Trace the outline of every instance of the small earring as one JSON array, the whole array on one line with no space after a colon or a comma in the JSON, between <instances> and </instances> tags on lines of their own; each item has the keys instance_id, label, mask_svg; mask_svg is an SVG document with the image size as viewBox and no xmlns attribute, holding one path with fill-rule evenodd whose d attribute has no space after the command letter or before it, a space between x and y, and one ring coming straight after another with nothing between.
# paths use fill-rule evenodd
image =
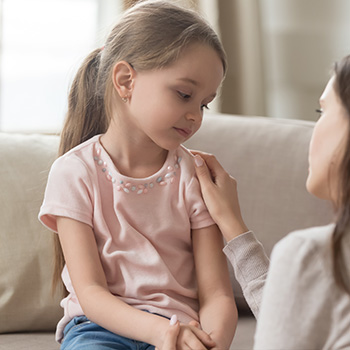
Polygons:
<instances>
[{"instance_id":1,"label":"small earring","mask_svg":"<svg viewBox=\"0 0 350 350\"><path fill-rule=\"evenodd\" d=\"M128 102L128 97L126 96L127 97L123 97L121 98L124 103Z\"/></svg>"}]
</instances>

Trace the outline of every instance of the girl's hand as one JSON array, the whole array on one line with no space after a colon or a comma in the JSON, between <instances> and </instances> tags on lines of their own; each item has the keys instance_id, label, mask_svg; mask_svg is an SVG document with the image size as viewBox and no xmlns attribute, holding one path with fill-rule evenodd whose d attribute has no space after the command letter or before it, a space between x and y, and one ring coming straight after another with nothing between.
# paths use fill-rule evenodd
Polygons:
<instances>
[{"instance_id":1,"label":"girl's hand","mask_svg":"<svg viewBox=\"0 0 350 350\"><path fill-rule=\"evenodd\" d=\"M214 348L216 344L207 333L202 330L197 326L191 325L192 324L187 325L181 324L179 333L177 341L177 348L175 349L182 350L188 350L192 349L201 350L206 350ZM164 350L169 350L167 349L161 349Z\"/></svg>"},{"instance_id":2,"label":"girl's hand","mask_svg":"<svg viewBox=\"0 0 350 350\"><path fill-rule=\"evenodd\" d=\"M194 349L203 350L212 349L216 344L212 340L209 335L200 329L198 322L193 321L188 325L181 324L177 321L176 316L173 316L170 321L170 324L167 330L163 344L162 348L158 350L187 350Z\"/></svg>"},{"instance_id":3,"label":"girl's hand","mask_svg":"<svg viewBox=\"0 0 350 350\"><path fill-rule=\"evenodd\" d=\"M170 321L170 324L166 332L164 342L161 350L177 350L176 343L177 345L177 340L180 330L180 324L177 320L176 315L173 315ZM157 347L156 350L160 350Z\"/></svg>"},{"instance_id":4,"label":"girl's hand","mask_svg":"<svg viewBox=\"0 0 350 350\"><path fill-rule=\"evenodd\" d=\"M206 153L195 151L190 151L195 155L194 159L197 176L199 180L204 200L213 219L218 225L226 240L228 241L249 230L248 229L243 220L241 213L238 197L236 180L228 174L214 156Z\"/></svg>"}]
</instances>

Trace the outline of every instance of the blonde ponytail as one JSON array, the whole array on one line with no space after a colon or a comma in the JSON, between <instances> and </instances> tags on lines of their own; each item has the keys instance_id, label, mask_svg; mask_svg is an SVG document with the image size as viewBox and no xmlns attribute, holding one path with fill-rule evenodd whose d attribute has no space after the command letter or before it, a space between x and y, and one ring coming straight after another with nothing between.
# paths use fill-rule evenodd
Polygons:
<instances>
[{"instance_id":1,"label":"blonde ponytail","mask_svg":"<svg viewBox=\"0 0 350 350\"><path fill-rule=\"evenodd\" d=\"M103 100L97 93L97 82L98 78L101 49L96 49L87 57L78 71L76 76L72 84L68 100L68 110L64 126L62 130L59 151L59 155L62 155L79 144L98 134L106 132L108 125Z\"/></svg>"},{"instance_id":2,"label":"blonde ponytail","mask_svg":"<svg viewBox=\"0 0 350 350\"><path fill-rule=\"evenodd\" d=\"M63 128L61 134L59 149L59 157L74 147L96 135L106 132L108 125L103 100L96 92L96 85L98 76L100 56L101 49L97 49L92 52L85 60L76 75L71 87L68 99L68 110ZM52 287L53 293L61 282L61 272L64 266L65 262L58 235L54 235L54 249L55 261Z\"/></svg>"}]
</instances>

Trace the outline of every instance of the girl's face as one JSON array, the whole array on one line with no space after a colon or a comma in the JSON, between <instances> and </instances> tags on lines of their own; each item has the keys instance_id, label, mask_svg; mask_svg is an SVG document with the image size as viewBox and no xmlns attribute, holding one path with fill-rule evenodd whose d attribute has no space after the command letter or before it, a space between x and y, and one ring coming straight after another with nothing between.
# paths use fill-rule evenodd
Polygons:
<instances>
[{"instance_id":1,"label":"girl's face","mask_svg":"<svg viewBox=\"0 0 350 350\"><path fill-rule=\"evenodd\" d=\"M175 149L182 143L191 137L199 128L201 124L204 110L214 98L223 78L223 65L216 51L207 45L201 44L192 44L181 53L179 59L173 64L168 67L156 70L136 72L130 97L129 110L129 118L133 127L141 137L156 144L160 147L167 150Z\"/></svg>"},{"instance_id":2,"label":"girl's face","mask_svg":"<svg viewBox=\"0 0 350 350\"><path fill-rule=\"evenodd\" d=\"M306 186L309 192L322 199L330 200L336 204L337 198L339 179L339 166L344 154L346 138L349 126L349 118L343 105L334 88L334 77L332 77L328 83L320 99L321 112L321 116L315 126L310 144L309 153L309 173Z\"/></svg>"}]
</instances>

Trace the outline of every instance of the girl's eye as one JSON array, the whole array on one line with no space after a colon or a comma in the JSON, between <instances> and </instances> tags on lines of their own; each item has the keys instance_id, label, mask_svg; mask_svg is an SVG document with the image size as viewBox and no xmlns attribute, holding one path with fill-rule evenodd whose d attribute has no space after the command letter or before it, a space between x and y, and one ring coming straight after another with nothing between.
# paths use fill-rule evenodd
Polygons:
<instances>
[{"instance_id":1,"label":"girl's eye","mask_svg":"<svg viewBox=\"0 0 350 350\"><path fill-rule=\"evenodd\" d=\"M177 92L181 99L185 100L189 100L191 97L191 95L184 93L180 91L177 91ZM207 104L204 104L200 106L201 110L206 109L210 110L209 109L209 108Z\"/></svg>"},{"instance_id":2,"label":"girl's eye","mask_svg":"<svg viewBox=\"0 0 350 350\"><path fill-rule=\"evenodd\" d=\"M179 96L184 99L186 100L190 98L191 96L187 94L180 91L178 91Z\"/></svg>"}]
</instances>

